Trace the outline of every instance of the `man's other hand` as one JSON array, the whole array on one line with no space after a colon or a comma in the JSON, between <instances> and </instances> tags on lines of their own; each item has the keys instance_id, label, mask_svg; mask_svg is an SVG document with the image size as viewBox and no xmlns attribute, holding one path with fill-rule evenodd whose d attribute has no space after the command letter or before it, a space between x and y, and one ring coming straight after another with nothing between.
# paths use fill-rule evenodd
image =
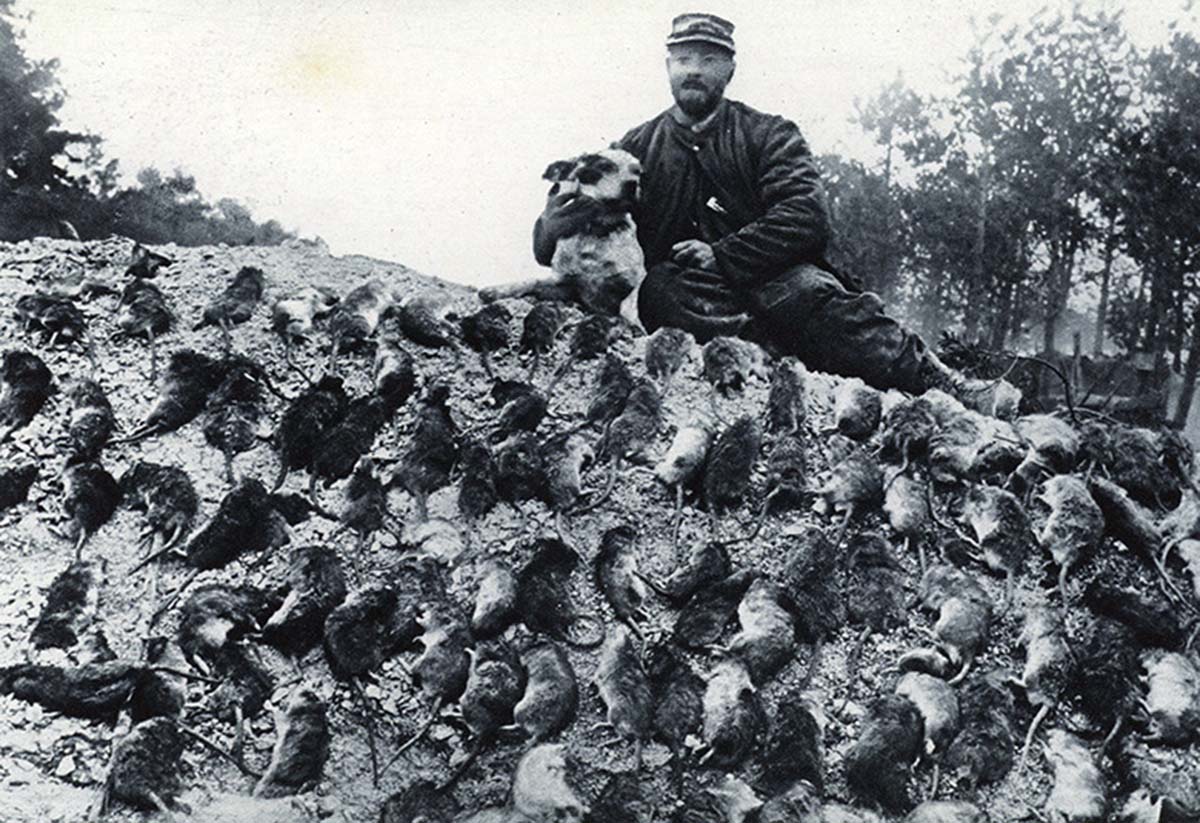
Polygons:
<instances>
[{"instance_id":1,"label":"man's other hand","mask_svg":"<svg viewBox=\"0 0 1200 823\"><path fill-rule=\"evenodd\" d=\"M717 262L711 245L699 240L686 240L675 244L672 248L672 260L679 265L713 272L717 272Z\"/></svg>"},{"instance_id":2,"label":"man's other hand","mask_svg":"<svg viewBox=\"0 0 1200 823\"><path fill-rule=\"evenodd\" d=\"M591 221L602 214L605 209L604 205L594 198L582 195L577 192L563 192L549 197L541 219L543 230L546 236L555 240L578 233Z\"/></svg>"}]
</instances>

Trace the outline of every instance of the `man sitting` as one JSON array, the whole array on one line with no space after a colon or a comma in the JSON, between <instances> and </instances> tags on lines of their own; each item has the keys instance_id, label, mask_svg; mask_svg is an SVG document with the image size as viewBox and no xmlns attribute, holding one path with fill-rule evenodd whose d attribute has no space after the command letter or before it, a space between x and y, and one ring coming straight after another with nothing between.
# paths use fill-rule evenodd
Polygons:
<instances>
[{"instance_id":1,"label":"man sitting","mask_svg":"<svg viewBox=\"0 0 1200 823\"><path fill-rule=\"evenodd\" d=\"M702 342L720 334L751 338L780 353L794 355L814 369L860 378L881 389L896 388L916 394L935 386L961 394L970 390L963 378L943 364L918 336L884 313L881 300L835 270L824 258L831 231L821 179L807 144L794 123L723 97L736 68L732 23L708 13L676 16L667 43L666 68L675 105L627 133L615 146L630 152L643 163L641 199L634 215L647 268L638 303L639 318L648 332L665 325L688 330ZM558 238L570 235L596 215L596 203L585 198L552 195L534 230L534 253L540 264L549 266Z\"/></svg>"}]
</instances>

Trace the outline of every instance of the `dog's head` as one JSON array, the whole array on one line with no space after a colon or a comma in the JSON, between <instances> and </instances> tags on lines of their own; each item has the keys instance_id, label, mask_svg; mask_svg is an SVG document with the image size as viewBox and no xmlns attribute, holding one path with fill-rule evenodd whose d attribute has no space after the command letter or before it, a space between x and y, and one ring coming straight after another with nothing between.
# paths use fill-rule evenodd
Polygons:
<instances>
[{"instance_id":1,"label":"dog's head","mask_svg":"<svg viewBox=\"0 0 1200 823\"><path fill-rule=\"evenodd\" d=\"M574 192L602 201L622 204L628 208L637 202L640 190L641 165L637 158L625 151L618 149L606 149L599 152L581 155L570 160L552 162L542 177L553 182L550 192L551 196L564 192Z\"/></svg>"}]
</instances>

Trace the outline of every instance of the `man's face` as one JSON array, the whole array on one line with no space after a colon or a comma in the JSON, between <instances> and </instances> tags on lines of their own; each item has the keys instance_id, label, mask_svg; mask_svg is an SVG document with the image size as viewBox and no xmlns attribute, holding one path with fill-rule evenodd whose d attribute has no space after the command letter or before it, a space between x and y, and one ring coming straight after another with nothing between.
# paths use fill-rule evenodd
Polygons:
<instances>
[{"instance_id":1,"label":"man's face","mask_svg":"<svg viewBox=\"0 0 1200 823\"><path fill-rule=\"evenodd\" d=\"M694 118L703 118L712 112L723 97L725 88L733 75L735 66L733 55L727 50L712 44L698 42L669 46L666 64L673 97L682 111Z\"/></svg>"}]
</instances>

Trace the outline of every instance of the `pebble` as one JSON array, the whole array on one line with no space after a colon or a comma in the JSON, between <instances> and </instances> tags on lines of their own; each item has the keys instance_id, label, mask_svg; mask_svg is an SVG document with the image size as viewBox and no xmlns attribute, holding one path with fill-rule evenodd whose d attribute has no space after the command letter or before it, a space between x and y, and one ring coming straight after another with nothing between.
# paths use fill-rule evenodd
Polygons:
<instances>
[{"instance_id":1,"label":"pebble","mask_svg":"<svg viewBox=\"0 0 1200 823\"><path fill-rule=\"evenodd\" d=\"M65 778L74 772L76 767L75 761L73 755L67 755L60 760L54 774L56 777Z\"/></svg>"}]
</instances>

